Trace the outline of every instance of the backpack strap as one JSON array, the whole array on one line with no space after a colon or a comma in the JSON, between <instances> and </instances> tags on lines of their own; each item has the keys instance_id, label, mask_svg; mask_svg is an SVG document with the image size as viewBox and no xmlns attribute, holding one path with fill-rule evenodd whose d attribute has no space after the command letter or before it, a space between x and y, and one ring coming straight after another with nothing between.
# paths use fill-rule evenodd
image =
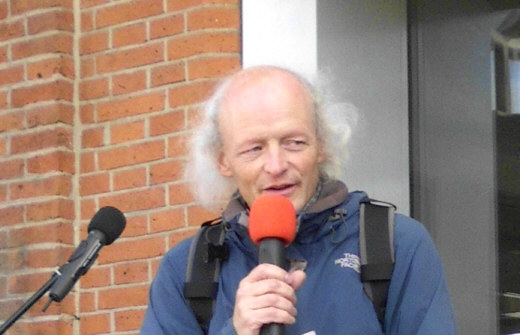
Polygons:
<instances>
[{"instance_id":1,"label":"backpack strap","mask_svg":"<svg viewBox=\"0 0 520 335\"><path fill-rule=\"evenodd\" d=\"M394 230L394 216L396 207L392 204L371 199L366 199L361 202L360 211L360 247L361 279L366 293L372 301L381 325L384 326L387 297L395 261L393 240Z\"/></svg>"},{"instance_id":2,"label":"backpack strap","mask_svg":"<svg viewBox=\"0 0 520 335\"><path fill-rule=\"evenodd\" d=\"M224 242L225 235L227 230L226 225L220 218L216 220L204 222L192 241L188 258L188 262L184 287L184 296L187 302L193 311L199 324L206 334L212 317L218 290L218 280L222 261L226 260L228 256L228 249Z\"/></svg>"}]
</instances>

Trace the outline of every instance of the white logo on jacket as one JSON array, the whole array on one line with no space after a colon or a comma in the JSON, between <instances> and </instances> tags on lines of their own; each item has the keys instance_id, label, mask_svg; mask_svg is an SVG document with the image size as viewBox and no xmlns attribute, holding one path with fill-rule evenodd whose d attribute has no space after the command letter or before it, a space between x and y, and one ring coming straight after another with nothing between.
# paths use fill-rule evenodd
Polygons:
<instances>
[{"instance_id":1,"label":"white logo on jacket","mask_svg":"<svg viewBox=\"0 0 520 335\"><path fill-rule=\"evenodd\" d=\"M354 254L346 253L344 253L344 257L335 260L335 264L336 264L343 268L350 268L354 270L358 273L360 273L360 260L358 256Z\"/></svg>"}]
</instances>

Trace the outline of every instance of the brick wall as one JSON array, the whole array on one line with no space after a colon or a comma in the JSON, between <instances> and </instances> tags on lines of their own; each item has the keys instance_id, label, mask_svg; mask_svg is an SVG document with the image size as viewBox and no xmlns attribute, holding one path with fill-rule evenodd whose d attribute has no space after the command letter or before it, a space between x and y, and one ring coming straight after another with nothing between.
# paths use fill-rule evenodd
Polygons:
<instances>
[{"instance_id":1,"label":"brick wall","mask_svg":"<svg viewBox=\"0 0 520 335\"><path fill-rule=\"evenodd\" d=\"M239 0L0 0L0 317L1 323L47 281L54 270L66 261L79 242L86 237L86 229L91 218L100 207L110 205L121 209L127 217L127 227L115 244L104 247L96 263L60 304L55 303L45 312L41 311L48 298L43 298L15 324L9 334L137 334L147 303L147 292L162 255L178 241L192 234L201 221L214 215L205 211L195 203L188 193L182 173L186 152L185 140L197 118L197 108L214 86L216 79L240 68Z\"/></svg>"}]
</instances>

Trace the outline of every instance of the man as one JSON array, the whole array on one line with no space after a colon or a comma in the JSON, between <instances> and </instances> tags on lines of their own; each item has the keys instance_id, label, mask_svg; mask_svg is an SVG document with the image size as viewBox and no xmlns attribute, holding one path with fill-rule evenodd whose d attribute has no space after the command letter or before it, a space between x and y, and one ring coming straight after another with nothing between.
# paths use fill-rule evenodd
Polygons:
<instances>
[{"instance_id":1,"label":"man","mask_svg":"<svg viewBox=\"0 0 520 335\"><path fill-rule=\"evenodd\" d=\"M362 192L349 193L343 183L333 179L335 167L344 153L336 148L346 142L335 139L334 135L348 135L350 130L345 122L334 130L327 118L314 89L300 76L281 68L264 66L242 70L224 81L206 106L202 125L194 134L191 162L188 169L192 174L195 195L204 204L209 205L235 191L222 216L229 226L225 241L229 248L229 257L222 265L215 311L209 327L209 334L258 335L263 324L284 323L286 335L318 334L384 334L371 301L364 292L359 273L359 202L367 196ZM439 257L425 229L416 221L397 214L395 220L394 241L396 261L390 286L384 324L385 334L457 334L455 320ZM203 334L182 294L190 242L189 238L171 250L165 257L150 290L150 302L140 334ZM285 252L292 263L305 264L305 270L286 271L270 264L258 265L257 248L248 237L247 224L249 206L262 194L279 194L289 198L297 211L298 231L295 239Z\"/></svg>"}]
</instances>

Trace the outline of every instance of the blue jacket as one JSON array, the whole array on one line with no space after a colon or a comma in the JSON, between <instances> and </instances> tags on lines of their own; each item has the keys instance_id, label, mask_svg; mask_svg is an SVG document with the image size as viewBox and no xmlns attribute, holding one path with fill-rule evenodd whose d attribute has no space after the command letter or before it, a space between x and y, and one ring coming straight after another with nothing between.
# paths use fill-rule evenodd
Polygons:
<instances>
[{"instance_id":1,"label":"blue jacket","mask_svg":"<svg viewBox=\"0 0 520 335\"><path fill-rule=\"evenodd\" d=\"M362 192L348 193L344 184L337 182L327 182L319 200L304 213L299 215L299 229L295 240L286 250L287 257L292 260L305 262L307 278L303 285L297 292L297 320L295 324L285 326L285 335L301 335L314 331L318 335L351 334L374 335L383 333L372 303L364 292L359 273L359 203L367 195ZM389 291L385 322L386 334L406 335L437 334L449 335L457 333L455 319L439 256L427 232L419 222L401 215L395 216L394 242L396 261ZM150 288L149 304L141 331L143 335L203 334L195 318L183 297L183 288L191 239L186 239L167 253ZM247 213L237 200L230 203L222 217L232 226L225 239L230 251L228 260L222 266L214 316L210 324L209 334L235 334L231 322L236 291L239 283L258 263L258 249L249 238L247 230Z\"/></svg>"}]
</instances>

